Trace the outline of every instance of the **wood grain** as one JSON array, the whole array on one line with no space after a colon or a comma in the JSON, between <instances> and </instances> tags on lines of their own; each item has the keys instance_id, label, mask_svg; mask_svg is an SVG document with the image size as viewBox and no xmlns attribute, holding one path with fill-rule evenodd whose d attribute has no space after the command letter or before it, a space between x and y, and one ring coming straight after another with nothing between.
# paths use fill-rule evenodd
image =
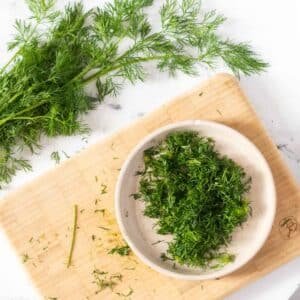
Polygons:
<instances>
[{"instance_id":1,"label":"wood grain","mask_svg":"<svg viewBox=\"0 0 300 300\"><path fill-rule=\"evenodd\" d=\"M259 278L300 254L300 189L284 163L280 154L271 140L235 79L227 74L220 74L201 85L191 92L177 98L129 126L96 144L8 196L1 202L0 213L0 222L21 260L26 254L30 258L23 264L43 298L56 297L60 299L121 299L117 292L126 294L132 287L134 291L130 299L221 299L226 295ZM130 151L141 138L159 127L177 121L187 119L202 119L218 121L236 129L252 140L262 152L270 164L275 179L278 198L278 205L276 219L269 239L256 257L243 268L229 276L216 280L201 282L193 282L181 281L162 276L144 265L132 254L128 258L107 254L108 250L123 243L114 218L113 194L120 167ZM123 280L119 282L113 291L106 289L96 295L97 287L92 273L95 268L108 272L107 277L119 272L123 274ZM79 205L78 232L74 251L73 264L68 270L66 263L71 236L72 210L75 203ZM101 194L101 184L107 185L107 193Z\"/></svg>"}]
</instances>

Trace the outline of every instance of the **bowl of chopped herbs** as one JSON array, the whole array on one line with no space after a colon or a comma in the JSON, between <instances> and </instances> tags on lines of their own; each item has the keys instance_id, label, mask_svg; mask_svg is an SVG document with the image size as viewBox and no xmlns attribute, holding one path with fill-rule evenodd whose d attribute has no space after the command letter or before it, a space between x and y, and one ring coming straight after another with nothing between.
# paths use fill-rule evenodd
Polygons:
<instances>
[{"instance_id":1,"label":"bowl of chopped herbs","mask_svg":"<svg viewBox=\"0 0 300 300\"><path fill-rule=\"evenodd\" d=\"M188 280L201 280L221 277L233 272L250 261L263 245L271 231L276 209L276 192L272 173L264 157L252 142L237 131L229 127L215 122L198 120L191 120L172 124L157 130L142 140L130 153L121 170L115 192L115 202L117 219L123 236L135 254L145 263L157 271L176 278Z\"/></svg>"}]
</instances>

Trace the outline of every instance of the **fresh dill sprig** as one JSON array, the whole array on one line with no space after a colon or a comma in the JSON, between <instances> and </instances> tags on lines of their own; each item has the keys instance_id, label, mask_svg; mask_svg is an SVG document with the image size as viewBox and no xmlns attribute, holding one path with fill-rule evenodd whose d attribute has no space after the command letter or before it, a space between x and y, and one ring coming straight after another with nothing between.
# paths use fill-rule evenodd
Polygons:
<instances>
[{"instance_id":1,"label":"fresh dill sprig","mask_svg":"<svg viewBox=\"0 0 300 300\"><path fill-rule=\"evenodd\" d=\"M145 203L144 215L157 220L157 234L172 234L173 238L168 244L168 250L160 256L163 261L173 261L182 265L205 268L220 268L234 260L234 254L224 253L226 247L230 242L234 230L247 220L251 212L251 208L246 196L251 186L251 182L242 167L226 156L221 156L215 149L215 145L212 139L200 136L197 132L187 131L170 133L166 138L157 145L144 150L144 168L139 181L139 197L133 197L134 201L141 201Z\"/></svg>"},{"instance_id":2,"label":"fresh dill sprig","mask_svg":"<svg viewBox=\"0 0 300 300\"><path fill-rule=\"evenodd\" d=\"M192 75L197 74L197 65L212 67L221 59L238 77L242 74L248 75L263 71L268 66L253 51L249 45L244 43L236 43L228 39L224 39L217 34L217 30L226 19L214 11L203 13L199 0L165 1L160 10L161 23L160 30L154 31L144 8L153 4L153 0L115 0L101 8L96 8L86 11L81 3L68 4L62 11L55 11L55 0L26 0L32 15L26 22L18 20L15 25L16 33L14 40L9 43L9 49L14 51L14 55L0 71L0 186L8 184L19 170L31 171L30 163L20 156L20 150L27 148L34 152L41 147L40 138L43 134L49 137L61 135L86 134L89 130L79 117L91 110L107 96L117 96L125 82L135 83L147 79L146 62L156 62L157 70L168 72L172 77L179 71ZM85 86L90 83L94 83L97 93L97 98L86 95Z\"/></svg>"}]
</instances>

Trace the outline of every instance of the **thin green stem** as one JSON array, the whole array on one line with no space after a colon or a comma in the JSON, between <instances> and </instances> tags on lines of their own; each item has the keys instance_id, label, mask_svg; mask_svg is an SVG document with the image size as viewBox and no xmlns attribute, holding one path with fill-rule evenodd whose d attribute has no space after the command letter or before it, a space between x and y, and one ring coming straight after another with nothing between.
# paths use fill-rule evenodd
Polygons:
<instances>
[{"instance_id":1,"label":"thin green stem","mask_svg":"<svg viewBox=\"0 0 300 300\"><path fill-rule=\"evenodd\" d=\"M21 49L19 49L9 60L1 69L0 71L0 75L4 72L9 65L14 61L19 54Z\"/></svg>"},{"instance_id":2,"label":"thin green stem","mask_svg":"<svg viewBox=\"0 0 300 300\"><path fill-rule=\"evenodd\" d=\"M122 67L132 64L136 63L145 62L156 60L164 59L168 57L167 55L158 55L156 56L144 57L140 57L132 59L131 61L123 64L119 64L115 65L113 64L109 67L103 70L99 70L99 71L84 79L83 82L84 85L91 82L100 77L105 75ZM114 62L116 62L120 60L119 58L118 60Z\"/></svg>"},{"instance_id":3,"label":"thin green stem","mask_svg":"<svg viewBox=\"0 0 300 300\"><path fill-rule=\"evenodd\" d=\"M42 101L25 109L22 110L15 114L10 115L7 117L1 120L0 121L0 126L2 126L9 121L14 119L18 116L22 115L22 114L35 109L48 102L50 100L45 100L43 101Z\"/></svg>"},{"instance_id":4,"label":"thin green stem","mask_svg":"<svg viewBox=\"0 0 300 300\"><path fill-rule=\"evenodd\" d=\"M73 208L73 222L72 235L71 239L70 250L67 262L67 268L69 268L71 266L73 254L75 243L77 228L78 210L78 205L75 204Z\"/></svg>"},{"instance_id":5,"label":"thin green stem","mask_svg":"<svg viewBox=\"0 0 300 300\"><path fill-rule=\"evenodd\" d=\"M0 75L4 72L9 65L13 62L20 53L22 48L19 48L19 49L9 60L1 69L0 71ZM41 21L37 21L37 22L31 33L28 38L28 42L31 39L35 32L36 32L37 28Z\"/></svg>"}]
</instances>

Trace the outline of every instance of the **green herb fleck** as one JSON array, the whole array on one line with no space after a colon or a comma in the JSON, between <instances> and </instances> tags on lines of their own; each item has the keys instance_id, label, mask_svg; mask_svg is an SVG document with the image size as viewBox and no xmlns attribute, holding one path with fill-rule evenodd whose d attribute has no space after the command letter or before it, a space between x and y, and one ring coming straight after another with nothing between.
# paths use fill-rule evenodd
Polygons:
<instances>
[{"instance_id":1,"label":"green herb fleck","mask_svg":"<svg viewBox=\"0 0 300 300\"><path fill-rule=\"evenodd\" d=\"M109 229L109 228L102 226L98 226L99 229L100 227L100 229L108 231Z\"/></svg>"},{"instance_id":2,"label":"green herb fleck","mask_svg":"<svg viewBox=\"0 0 300 300\"><path fill-rule=\"evenodd\" d=\"M129 246L127 245L123 246L117 246L111 249L108 253L111 254L117 254L121 256L127 256L129 255L131 250Z\"/></svg>"},{"instance_id":3,"label":"green herb fleck","mask_svg":"<svg viewBox=\"0 0 300 300\"><path fill-rule=\"evenodd\" d=\"M95 212L93 213L100 213L98 212L102 213L103 217L105 214L105 209L97 209L93 211Z\"/></svg>"},{"instance_id":4,"label":"green herb fleck","mask_svg":"<svg viewBox=\"0 0 300 300\"><path fill-rule=\"evenodd\" d=\"M126 293L117 292L116 294L121 297L125 297L126 298L132 295L134 291L131 287L130 287L128 292Z\"/></svg>"},{"instance_id":5,"label":"green herb fleck","mask_svg":"<svg viewBox=\"0 0 300 300\"><path fill-rule=\"evenodd\" d=\"M156 245L164 241L165 240L159 240L157 241L152 243L151 245Z\"/></svg>"},{"instance_id":6,"label":"green herb fleck","mask_svg":"<svg viewBox=\"0 0 300 300\"><path fill-rule=\"evenodd\" d=\"M110 279L116 279L120 281L122 281L123 277L124 276L120 273L114 273L116 274L112 274L110 277Z\"/></svg>"},{"instance_id":7,"label":"green herb fleck","mask_svg":"<svg viewBox=\"0 0 300 300\"><path fill-rule=\"evenodd\" d=\"M173 261L173 259L169 257L164 253L161 253L160 257L162 260L163 261L167 261L168 260Z\"/></svg>"},{"instance_id":8,"label":"green herb fleck","mask_svg":"<svg viewBox=\"0 0 300 300\"><path fill-rule=\"evenodd\" d=\"M117 284L117 282L108 277L108 272L104 272L99 270L100 269L95 269L92 274L93 274L94 279L93 283L98 287L98 290L94 293L97 294L107 288L113 290L113 289Z\"/></svg>"},{"instance_id":9,"label":"green herb fleck","mask_svg":"<svg viewBox=\"0 0 300 300\"><path fill-rule=\"evenodd\" d=\"M25 263L30 259L31 259L27 253L24 253L22 256L22 262Z\"/></svg>"},{"instance_id":10,"label":"green herb fleck","mask_svg":"<svg viewBox=\"0 0 300 300\"><path fill-rule=\"evenodd\" d=\"M55 161L56 164L59 164L61 159L60 158L59 152L57 151L55 151L51 153L51 158L54 162Z\"/></svg>"},{"instance_id":11,"label":"green herb fleck","mask_svg":"<svg viewBox=\"0 0 300 300\"><path fill-rule=\"evenodd\" d=\"M101 184L101 191L100 189L101 194L106 194L107 192L107 185L103 184Z\"/></svg>"}]
</instances>

